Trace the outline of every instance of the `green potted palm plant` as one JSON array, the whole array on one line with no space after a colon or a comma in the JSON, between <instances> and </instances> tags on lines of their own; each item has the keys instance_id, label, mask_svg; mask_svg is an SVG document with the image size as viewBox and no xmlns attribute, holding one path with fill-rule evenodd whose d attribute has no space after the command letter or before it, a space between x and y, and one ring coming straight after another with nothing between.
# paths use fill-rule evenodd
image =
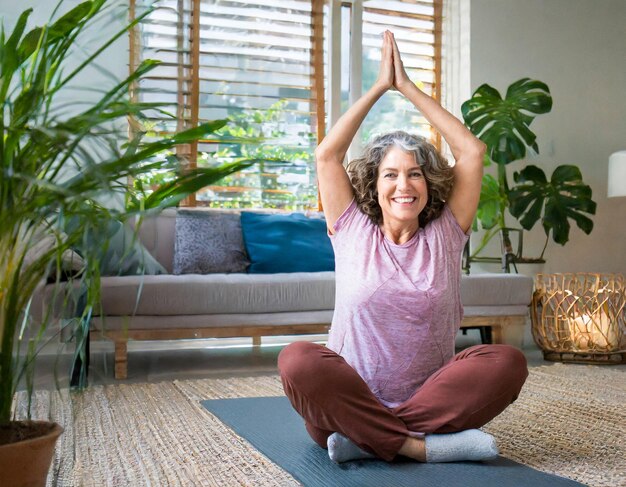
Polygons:
<instances>
[{"instance_id":1,"label":"green potted palm plant","mask_svg":"<svg viewBox=\"0 0 626 487\"><path fill-rule=\"evenodd\" d=\"M593 221L587 216L595 214L596 204L592 199L592 190L583 180L580 169L574 165L561 165L556 168L549 179L541 168L531 164L513 174L514 186L509 183L506 169L510 164L524 158L528 147L538 154L536 135L528 128L537 115L548 113L552 107L552 98L547 85L539 81L523 78L511 84L503 98L497 90L486 84L481 85L462 106L463 119L468 128L488 146L484 165L497 164L497 175L484 174L480 199L474 230L481 228L486 231L481 242L472 252L466 249L465 267L468 271L470 262L502 262L503 269L508 272L509 264L543 262L544 253L550 237L558 244L563 245L569 240L570 220L574 221L580 229L589 234L593 228ZM547 238L539 258L525 258L522 254L522 230L509 227L506 220L507 210L518 222L524 230L530 230L540 221ZM498 258L484 257L480 255L487 244L495 235L500 235L502 244L502 256ZM518 233L518 244L515 250L510 237L513 232Z\"/></svg>"},{"instance_id":2,"label":"green potted palm plant","mask_svg":"<svg viewBox=\"0 0 626 487\"><path fill-rule=\"evenodd\" d=\"M127 181L169 164L178 169L179 161L158 156L178 145L190 143L222 128L227 121L210 122L166 138L151 137L148 142L140 130L128 140L126 117L140 121L146 110L160 109L158 105L133 101L128 96L129 87L157 64L152 61L143 62L134 73L98 95L96 101L69 106L60 102L60 95L86 67L93 66L97 57L144 17L139 17L106 40L75 68L67 68L66 62L74 53L80 38L106 10L106 0L90 0L78 5L48 24L28 31L27 24L31 9L24 11L10 33L0 32L0 172L0 477L3 485L44 485L56 440L63 430L57 424L39 422L23 421L15 421L12 405L16 391L23 383L31 394L35 360L50 334L48 329L53 322L52 312L36 320L31 313L31 303L46 282L61 289L80 287L83 302L78 315L70 322L80 337L99 298L99 257L107 244L106 240L84 238L113 219L123 222L149 211L175 205L187 195L253 163L247 160L215 167L186 171L147 196L129 187ZM71 248L81 248L84 261L65 283L61 280L64 260ZM116 199L126 199L126 206L105 204ZM41 452L39 460L29 455Z\"/></svg>"}]
</instances>

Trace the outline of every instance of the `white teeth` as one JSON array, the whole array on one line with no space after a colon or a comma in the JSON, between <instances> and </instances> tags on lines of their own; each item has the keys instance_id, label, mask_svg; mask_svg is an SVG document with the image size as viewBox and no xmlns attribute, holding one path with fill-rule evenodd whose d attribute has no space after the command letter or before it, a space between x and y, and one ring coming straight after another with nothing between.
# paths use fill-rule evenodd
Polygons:
<instances>
[{"instance_id":1,"label":"white teeth","mask_svg":"<svg viewBox=\"0 0 626 487\"><path fill-rule=\"evenodd\" d=\"M398 198L394 198L394 202L395 201L399 203L410 203L414 201L416 199L412 197L400 197Z\"/></svg>"}]
</instances>

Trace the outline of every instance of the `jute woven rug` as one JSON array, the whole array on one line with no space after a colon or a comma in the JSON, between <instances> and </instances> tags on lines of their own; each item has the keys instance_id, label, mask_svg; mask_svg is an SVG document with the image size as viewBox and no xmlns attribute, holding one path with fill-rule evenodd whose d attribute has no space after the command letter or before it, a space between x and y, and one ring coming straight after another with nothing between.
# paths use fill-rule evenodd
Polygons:
<instances>
[{"instance_id":1,"label":"jute woven rug","mask_svg":"<svg viewBox=\"0 0 626 487\"><path fill-rule=\"evenodd\" d=\"M291 476L268 460L199 405L201 400L207 399L282 395L282 388L276 375L228 379L212 379L145 384L97 386L79 394L71 394L64 390L55 392L38 392L34 398L36 418L51 418L66 428L58 444L48 485L69 486L141 486L145 485L174 486L284 486L299 485ZM626 370L607 367L556 364L531 369L529 378L518 400L484 429L496 436L503 456L535 468L594 486L626 486ZM18 412L23 412L26 397L19 395L17 402Z\"/></svg>"}]
</instances>

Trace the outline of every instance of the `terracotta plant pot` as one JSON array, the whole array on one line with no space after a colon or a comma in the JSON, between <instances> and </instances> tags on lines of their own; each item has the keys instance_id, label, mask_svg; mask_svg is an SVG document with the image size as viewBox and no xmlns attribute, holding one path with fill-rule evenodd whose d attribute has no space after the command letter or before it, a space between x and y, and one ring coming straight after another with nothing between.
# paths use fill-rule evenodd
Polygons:
<instances>
[{"instance_id":1,"label":"terracotta plant pot","mask_svg":"<svg viewBox=\"0 0 626 487\"><path fill-rule=\"evenodd\" d=\"M34 487L45 486L57 439L64 430L58 423L43 421L13 421L6 424L0 425L0 477L2 485L14 487Z\"/></svg>"}]
</instances>

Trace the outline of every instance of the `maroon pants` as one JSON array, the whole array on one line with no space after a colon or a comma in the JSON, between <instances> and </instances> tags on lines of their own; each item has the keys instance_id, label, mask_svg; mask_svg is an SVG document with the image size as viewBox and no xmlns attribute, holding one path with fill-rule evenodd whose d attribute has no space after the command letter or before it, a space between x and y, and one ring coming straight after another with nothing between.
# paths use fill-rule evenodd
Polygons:
<instances>
[{"instance_id":1,"label":"maroon pants","mask_svg":"<svg viewBox=\"0 0 626 487\"><path fill-rule=\"evenodd\" d=\"M296 411L304 418L307 430L315 442L325 449L328 436L338 431L362 448L389 462L393 459L411 433L446 433L481 427L500 413L516 399L528 374L525 357L518 349L507 345L478 345L462 351L435 373L408 399L397 407L388 408L381 404L361 377L341 356L321 345L308 342L296 342L285 347L278 357L278 365L285 392Z\"/></svg>"}]
</instances>

